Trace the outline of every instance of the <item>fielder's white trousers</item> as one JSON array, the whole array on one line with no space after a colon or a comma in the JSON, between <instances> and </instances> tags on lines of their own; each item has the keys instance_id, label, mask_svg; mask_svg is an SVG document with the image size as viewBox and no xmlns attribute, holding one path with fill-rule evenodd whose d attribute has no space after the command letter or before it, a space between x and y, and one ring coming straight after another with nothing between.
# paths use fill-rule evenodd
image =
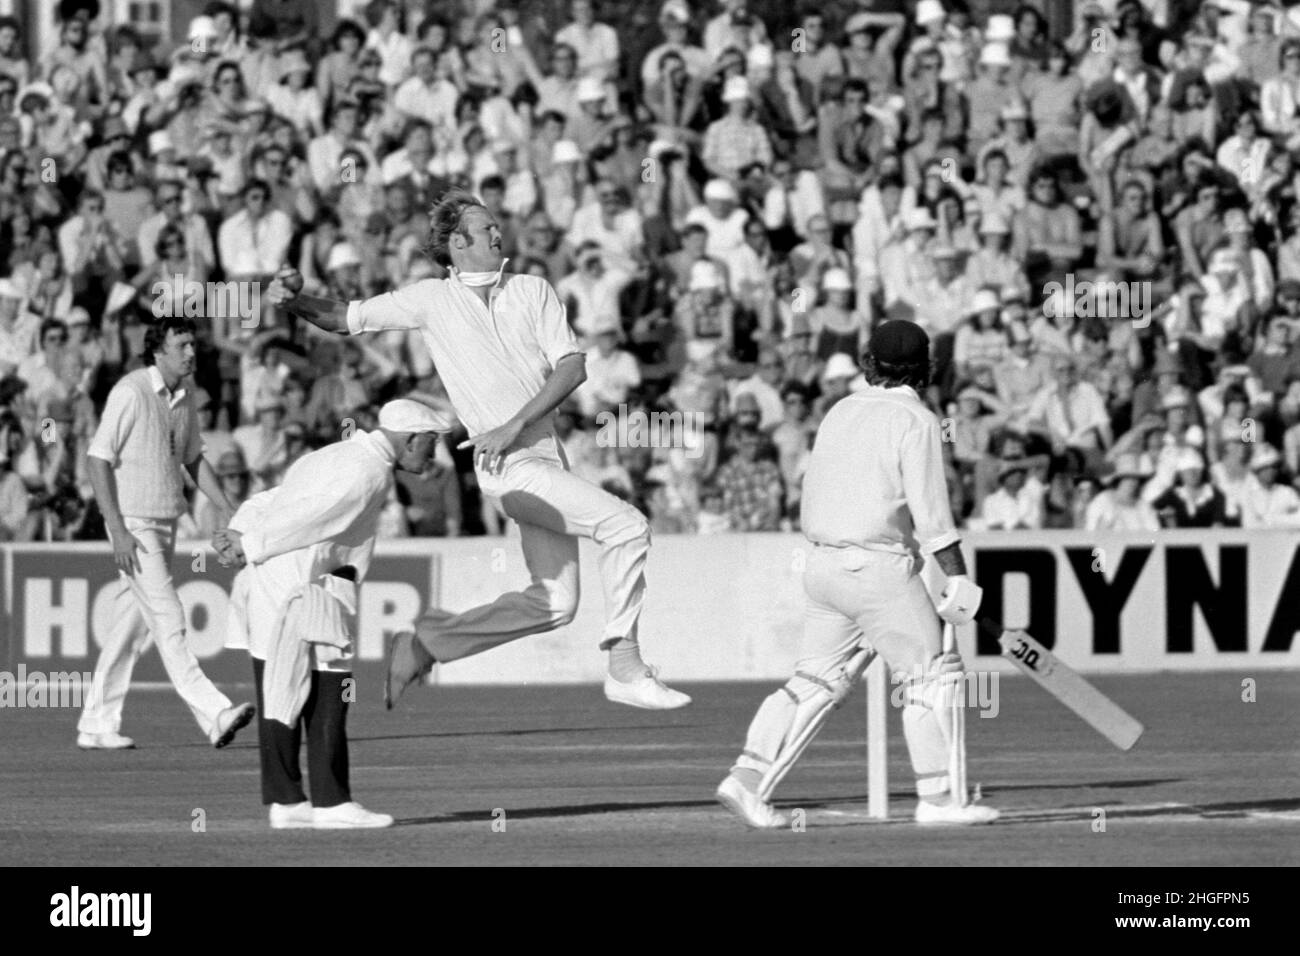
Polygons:
<instances>
[{"instance_id":1,"label":"fielder's white trousers","mask_svg":"<svg viewBox=\"0 0 1300 956\"><path fill-rule=\"evenodd\" d=\"M519 524L521 545L532 583L522 591L505 593L491 603L457 614L439 610L430 611L416 628L422 642L440 663L454 661L528 635L545 632L572 622L579 602L579 536L592 539L600 548L599 566L607 615L602 650L624 636L635 641L645 593L644 567L650 544L649 524L638 510L593 484L570 473L563 458L529 454L508 460L501 475L477 474L483 494L498 498L505 513Z\"/></svg>"},{"instance_id":2,"label":"fielder's white trousers","mask_svg":"<svg viewBox=\"0 0 1300 956\"><path fill-rule=\"evenodd\" d=\"M77 728L82 733L119 732L123 706L136 660L152 641L156 644L169 678L206 735L210 734L218 714L232 704L203 673L198 662L186 643L186 617L172 578L171 563L174 551L176 520L124 518L127 529L141 545L136 554L140 569L131 575L119 571L121 587L114 601L112 627L102 648L95 670L95 679ZM148 630L140 628L137 608Z\"/></svg>"},{"instance_id":3,"label":"fielder's white trousers","mask_svg":"<svg viewBox=\"0 0 1300 956\"><path fill-rule=\"evenodd\" d=\"M854 548L832 548L815 546L804 573L805 617L796 672L831 682L860 646L870 646L887 662L895 682L923 678L931 661L942 653L942 625L919 573L919 563L905 555ZM904 731L917 781L918 794L929 795L947 789L948 745L933 710L910 703L903 707ZM795 713L789 693L783 688L764 701L750 726L744 751L735 766L765 772L780 752L791 729Z\"/></svg>"}]
</instances>

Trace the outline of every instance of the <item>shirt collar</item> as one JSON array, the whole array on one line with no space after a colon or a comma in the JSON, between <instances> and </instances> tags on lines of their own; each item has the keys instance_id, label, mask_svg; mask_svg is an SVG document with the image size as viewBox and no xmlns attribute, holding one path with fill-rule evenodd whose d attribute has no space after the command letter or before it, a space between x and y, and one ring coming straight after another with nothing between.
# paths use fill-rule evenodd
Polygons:
<instances>
[{"instance_id":1,"label":"shirt collar","mask_svg":"<svg viewBox=\"0 0 1300 956\"><path fill-rule=\"evenodd\" d=\"M170 396L170 400L173 405L183 398L187 392L183 378L175 390L169 393L162 375L156 365L149 365L147 369L151 387L156 393L164 397Z\"/></svg>"}]
</instances>

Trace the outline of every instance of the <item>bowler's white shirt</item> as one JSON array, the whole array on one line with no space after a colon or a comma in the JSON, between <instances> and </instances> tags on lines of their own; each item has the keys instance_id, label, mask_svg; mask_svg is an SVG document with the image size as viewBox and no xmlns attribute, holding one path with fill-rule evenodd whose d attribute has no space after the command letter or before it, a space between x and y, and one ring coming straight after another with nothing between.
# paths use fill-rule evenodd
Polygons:
<instances>
[{"instance_id":1,"label":"bowler's white shirt","mask_svg":"<svg viewBox=\"0 0 1300 956\"><path fill-rule=\"evenodd\" d=\"M493 292L491 308L457 279L426 279L404 288L348 304L347 323L350 334L413 329L420 332L460 419L473 437L504 424L537 394L561 358L582 352L567 321L564 307L551 285L540 277L505 273ZM533 425L519 437L516 447L521 449L544 445L546 454L555 454L550 418Z\"/></svg>"},{"instance_id":2,"label":"bowler's white shirt","mask_svg":"<svg viewBox=\"0 0 1300 956\"><path fill-rule=\"evenodd\" d=\"M346 565L356 569L358 584L365 579L372 556L377 528L394 481L395 452L384 433L359 431L347 440L337 442L302 457L290 467L281 485L252 497L239 508L228 526L241 534L241 544L248 563L235 583L244 625L232 627L226 644L230 647L247 647L252 655L264 659L282 606L294 590Z\"/></svg>"},{"instance_id":3,"label":"bowler's white shirt","mask_svg":"<svg viewBox=\"0 0 1300 956\"><path fill-rule=\"evenodd\" d=\"M931 554L960 541L952 516L942 455L940 422L910 387L888 388L871 386L840 400L830 409L818 430L803 484L802 524L805 535L812 543L836 546L853 546L904 554Z\"/></svg>"}]
</instances>

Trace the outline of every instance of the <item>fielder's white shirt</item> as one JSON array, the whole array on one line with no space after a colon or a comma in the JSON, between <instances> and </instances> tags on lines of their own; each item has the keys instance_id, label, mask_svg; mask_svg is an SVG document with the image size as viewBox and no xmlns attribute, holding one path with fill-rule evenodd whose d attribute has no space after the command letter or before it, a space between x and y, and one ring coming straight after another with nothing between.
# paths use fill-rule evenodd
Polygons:
<instances>
[{"instance_id":1,"label":"fielder's white shirt","mask_svg":"<svg viewBox=\"0 0 1300 956\"><path fill-rule=\"evenodd\" d=\"M473 437L504 424L537 394L561 358L582 352L566 317L565 308L549 283L540 277L506 273L492 292L490 309L473 291L455 279L426 279L403 288L349 304L347 322L350 334L414 329L420 332L458 415ZM535 449L554 457L556 450L550 416L524 430L515 444L519 450Z\"/></svg>"},{"instance_id":2,"label":"fielder's white shirt","mask_svg":"<svg viewBox=\"0 0 1300 956\"><path fill-rule=\"evenodd\" d=\"M869 386L835 403L819 427L804 479L801 516L805 536L813 543L834 546L851 546L903 554L931 554L960 541L951 512L942 454L940 422L910 387L888 388Z\"/></svg>"},{"instance_id":3,"label":"fielder's white shirt","mask_svg":"<svg viewBox=\"0 0 1300 956\"><path fill-rule=\"evenodd\" d=\"M195 399L183 382L170 396L158 367L152 365L127 374L111 389L101 420L86 453L109 463L114 470L120 511L124 517L175 519L187 511L181 467L195 462L203 452Z\"/></svg>"},{"instance_id":4,"label":"fielder's white shirt","mask_svg":"<svg viewBox=\"0 0 1300 956\"><path fill-rule=\"evenodd\" d=\"M395 451L383 433L358 431L348 440L337 442L302 457L290 467L281 485L252 497L239 508L228 526L239 533L247 564L238 577L232 595L234 615L226 646L248 649L253 656L264 659L282 606L293 591L347 565L356 569L358 586L365 578L371 561L377 529L394 481Z\"/></svg>"}]
</instances>

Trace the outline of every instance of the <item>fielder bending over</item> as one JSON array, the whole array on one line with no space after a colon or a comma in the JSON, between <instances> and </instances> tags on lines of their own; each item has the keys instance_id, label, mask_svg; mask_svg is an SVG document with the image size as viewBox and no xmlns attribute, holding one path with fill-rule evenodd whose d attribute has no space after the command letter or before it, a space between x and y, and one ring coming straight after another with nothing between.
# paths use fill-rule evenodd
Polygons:
<instances>
[{"instance_id":1,"label":"fielder bending over","mask_svg":"<svg viewBox=\"0 0 1300 956\"><path fill-rule=\"evenodd\" d=\"M394 482L394 469L420 473L431 460L440 434L451 425L428 406L405 399L389 402L379 411L378 428L311 452L293 464L281 485L242 504L227 529L213 539L224 566L244 565L233 585L227 646L250 650L258 698L262 793L272 828L340 829L390 827L393 817L368 810L352 799L346 729L355 631L357 588L365 578L373 552L378 522ZM311 802L303 790L298 754L304 733L307 737Z\"/></svg>"},{"instance_id":2,"label":"fielder bending over","mask_svg":"<svg viewBox=\"0 0 1300 956\"><path fill-rule=\"evenodd\" d=\"M399 633L390 643L386 700L390 708L399 694L437 662L447 663L571 623L579 601L578 536L589 537L601 547L600 566L606 609L606 624L600 648L609 652L605 694L611 701L653 710L686 706L691 698L664 685L640 657L637 630L645 595L644 568L650 541L648 522L635 508L570 472L553 430L554 410L586 379L585 360L554 289L541 277L504 273L500 229L488 210L470 195L453 191L432 207L428 252L451 272L448 279L429 279L363 301L343 302L299 293L303 280L293 269L282 269L267 291L269 299L326 331L349 334L419 329L457 413L469 431L479 485L520 527L521 544L532 581L526 590L504 594L491 603L456 614L432 609L418 622L415 633Z\"/></svg>"},{"instance_id":3,"label":"fielder bending over","mask_svg":"<svg viewBox=\"0 0 1300 956\"><path fill-rule=\"evenodd\" d=\"M953 786L949 771L957 747L964 768L964 734L958 725L964 667L954 647L945 654L941 640L941 619L954 626L972 621L983 592L968 578L950 508L942 456L939 420L917 397L930 378L929 339L913 321L896 320L882 323L871 336L864 365L871 386L836 403L819 428L803 485L802 527L814 548L803 577L806 605L800 656L794 677L762 703L750 726L744 749L716 797L747 824L757 828L783 827L789 820L769 803L772 791L861 674L873 653L880 653L897 678L905 680L904 732L916 779L918 824L974 824L996 820L997 810L967 802L963 782ZM934 560L949 579L937 610L919 575L923 555Z\"/></svg>"}]
</instances>

